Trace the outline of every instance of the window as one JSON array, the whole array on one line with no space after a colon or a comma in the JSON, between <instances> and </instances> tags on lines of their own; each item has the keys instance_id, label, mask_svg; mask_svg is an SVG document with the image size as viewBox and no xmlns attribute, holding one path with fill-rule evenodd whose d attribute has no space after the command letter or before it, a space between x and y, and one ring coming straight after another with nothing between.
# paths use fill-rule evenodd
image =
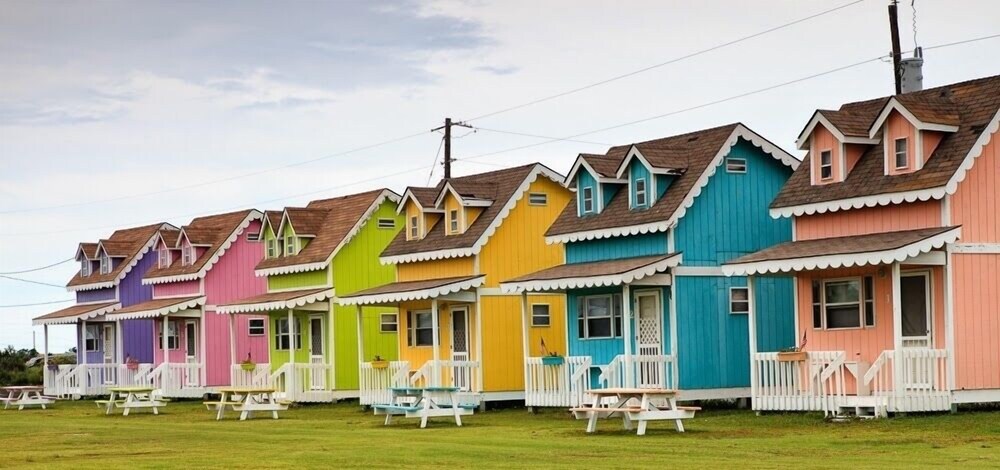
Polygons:
<instances>
[{"instance_id":1,"label":"window","mask_svg":"<svg viewBox=\"0 0 1000 470\"><path fill-rule=\"evenodd\" d=\"M895 169L904 169L908 167L907 148L907 138L900 138L895 140L894 145L895 145L894 152L895 160L894 158Z\"/></svg>"},{"instance_id":2,"label":"window","mask_svg":"<svg viewBox=\"0 0 1000 470\"><path fill-rule=\"evenodd\" d=\"M459 217L457 209L451 209L448 213L449 223L449 227L450 233L459 233L459 222L458 217Z\"/></svg>"},{"instance_id":3,"label":"window","mask_svg":"<svg viewBox=\"0 0 1000 470\"><path fill-rule=\"evenodd\" d=\"M81 262L81 277L88 277L91 273L91 261L85 258Z\"/></svg>"},{"instance_id":4,"label":"window","mask_svg":"<svg viewBox=\"0 0 1000 470\"><path fill-rule=\"evenodd\" d=\"M749 287L731 287L729 292L730 312L732 314L748 314L750 310L749 291Z\"/></svg>"},{"instance_id":5,"label":"window","mask_svg":"<svg viewBox=\"0 0 1000 470\"><path fill-rule=\"evenodd\" d=\"M411 216L410 219L410 228L409 226L410 239L419 239L419 233L418 216Z\"/></svg>"},{"instance_id":6,"label":"window","mask_svg":"<svg viewBox=\"0 0 1000 470\"><path fill-rule=\"evenodd\" d=\"M85 332L85 352L91 352L98 351L100 342L100 325L96 324L87 324Z\"/></svg>"},{"instance_id":7,"label":"window","mask_svg":"<svg viewBox=\"0 0 1000 470\"><path fill-rule=\"evenodd\" d=\"M398 332L398 315L393 313L384 313L380 315L380 332L385 333Z\"/></svg>"},{"instance_id":8,"label":"window","mask_svg":"<svg viewBox=\"0 0 1000 470\"><path fill-rule=\"evenodd\" d=\"M582 202L583 206L582 213L587 214L594 212L593 189L592 187L584 187L582 193Z\"/></svg>"},{"instance_id":9,"label":"window","mask_svg":"<svg viewBox=\"0 0 1000 470\"><path fill-rule=\"evenodd\" d=\"M253 318L248 320L248 336L263 336L266 334L265 327L265 319Z\"/></svg>"},{"instance_id":10,"label":"window","mask_svg":"<svg viewBox=\"0 0 1000 470\"><path fill-rule=\"evenodd\" d=\"M377 221L377 228L382 229L395 229L395 219L389 218L379 218Z\"/></svg>"},{"instance_id":11,"label":"window","mask_svg":"<svg viewBox=\"0 0 1000 470\"><path fill-rule=\"evenodd\" d=\"M550 326L550 306L547 304L533 304L531 307L531 325L538 327L546 327Z\"/></svg>"},{"instance_id":12,"label":"window","mask_svg":"<svg viewBox=\"0 0 1000 470\"><path fill-rule=\"evenodd\" d=\"M277 246L277 239L272 238L267 240L266 245L266 258L274 258L278 256L279 252Z\"/></svg>"},{"instance_id":13,"label":"window","mask_svg":"<svg viewBox=\"0 0 1000 470\"><path fill-rule=\"evenodd\" d=\"M191 244L186 244L182 246L182 265L186 266L193 264L194 258L194 248Z\"/></svg>"},{"instance_id":14,"label":"window","mask_svg":"<svg viewBox=\"0 0 1000 470\"><path fill-rule=\"evenodd\" d=\"M726 158L726 169L727 173L747 173L747 163L746 159L740 158Z\"/></svg>"},{"instance_id":15,"label":"window","mask_svg":"<svg viewBox=\"0 0 1000 470\"><path fill-rule=\"evenodd\" d=\"M529 197L528 199L529 205L534 205L543 206L547 205L547 193L529 193Z\"/></svg>"},{"instance_id":16,"label":"window","mask_svg":"<svg viewBox=\"0 0 1000 470\"><path fill-rule=\"evenodd\" d=\"M158 251L158 265L161 269L169 267L171 263L171 255L169 250L165 247L161 247Z\"/></svg>"},{"instance_id":17,"label":"window","mask_svg":"<svg viewBox=\"0 0 1000 470\"><path fill-rule=\"evenodd\" d=\"M621 336L622 320L622 299L620 294L582 297L580 301L580 307L578 323L578 336L582 339L611 338Z\"/></svg>"},{"instance_id":18,"label":"window","mask_svg":"<svg viewBox=\"0 0 1000 470\"><path fill-rule=\"evenodd\" d=\"M638 178L635 182L636 187L635 202L636 207L645 207L647 203L647 195L646 180L643 178Z\"/></svg>"},{"instance_id":19,"label":"window","mask_svg":"<svg viewBox=\"0 0 1000 470\"><path fill-rule=\"evenodd\" d=\"M408 345L413 346L433 346L433 321L431 312L427 311L421 312L409 312L410 317L407 327L408 341Z\"/></svg>"},{"instance_id":20,"label":"window","mask_svg":"<svg viewBox=\"0 0 1000 470\"><path fill-rule=\"evenodd\" d=\"M167 328L167 349L171 350L175 350L179 348L179 335L177 322L173 321L169 321ZM157 344L157 348L162 349L163 339L162 322L158 322L159 328Z\"/></svg>"},{"instance_id":21,"label":"window","mask_svg":"<svg viewBox=\"0 0 1000 470\"><path fill-rule=\"evenodd\" d=\"M289 323L287 318L280 318L275 320L275 349L280 350L289 350L290 340ZM301 323L297 318L294 325L295 331L295 349L302 349Z\"/></svg>"},{"instance_id":22,"label":"window","mask_svg":"<svg viewBox=\"0 0 1000 470\"><path fill-rule=\"evenodd\" d=\"M832 161L832 151L829 150L825 150L820 153L820 176L821 180L827 180L832 178L832 170L833 166Z\"/></svg>"},{"instance_id":23,"label":"window","mask_svg":"<svg viewBox=\"0 0 1000 470\"><path fill-rule=\"evenodd\" d=\"M100 258L100 274L109 274L112 269L111 262L110 258L106 252L102 251Z\"/></svg>"},{"instance_id":24,"label":"window","mask_svg":"<svg viewBox=\"0 0 1000 470\"><path fill-rule=\"evenodd\" d=\"M819 281L813 281L813 320L814 328L836 329L857 328L874 326L874 279L870 276L856 278Z\"/></svg>"},{"instance_id":25,"label":"window","mask_svg":"<svg viewBox=\"0 0 1000 470\"><path fill-rule=\"evenodd\" d=\"M287 237L285 245L285 255L288 256L295 255L296 251L297 237Z\"/></svg>"}]
</instances>

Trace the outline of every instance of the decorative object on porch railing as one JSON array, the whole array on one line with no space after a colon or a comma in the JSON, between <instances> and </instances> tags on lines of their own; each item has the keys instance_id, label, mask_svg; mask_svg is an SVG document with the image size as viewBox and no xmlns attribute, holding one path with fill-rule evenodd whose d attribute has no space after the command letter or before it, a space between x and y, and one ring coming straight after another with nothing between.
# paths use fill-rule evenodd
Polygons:
<instances>
[{"instance_id":1,"label":"decorative object on porch railing","mask_svg":"<svg viewBox=\"0 0 1000 470\"><path fill-rule=\"evenodd\" d=\"M543 355L541 361L543 365L549 366L553 366L560 365L564 363L564 358L555 351L549 351L545 343L544 339L540 339L540 345Z\"/></svg>"},{"instance_id":2,"label":"decorative object on porch railing","mask_svg":"<svg viewBox=\"0 0 1000 470\"><path fill-rule=\"evenodd\" d=\"M138 370L139 366L139 361L134 358L135 357L127 356L125 362L126 368L133 371Z\"/></svg>"},{"instance_id":3,"label":"decorative object on porch railing","mask_svg":"<svg viewBox=\"0 0 1000 470\"><path fill-rule=\"evenodd\" d=\"M248 372L252 372L256 370L256 365L252 359L251 355L248 351L247 358L241 362L240 366L242 370Z\"/></svg>"},{"instance_id":4,"label":"decorative object on porch railing","mask_svg":"<svg viewBox=\"0 0 1000 470\"><path fill-rule=\"evenodd\" d=\"M251 370L247 370L244 363L233 365L231 371L231 385L234 387L251 387L255 388L272 387L271 378L270 364L255 364Z\"/></svg>"},{"instance_id":5,"label":"decorative object on porch railing","mask_svg":"<svg viewBox=\"0 0 1000 470\"><path fill-rule=\"evenodd\" d=\"M755 353L752 365L755 369L755 382L751 384L752 404L753 409L758 411L777 410L804 411L823 411L828 417L836 414L845 394L844 380L846 353L842 351L808 351L803 361L782 361L778 352Z\"/></svg>"},{"instance_id":6,"label":"decorative object on porch railing","mask_svg":"<svg viewBox=\"0 0 1000 470\"><path fill-rule=\"evenodd\" d=\"M797 347L792 347L778 352L777 357L779 362L804 362L807 358L807 353L801 350Z\"/></svg>"},{"instance_id":7,"label":"decorative object on porch railing","mask_svg":"<svg viewBox=\"0 0 1000 470\"><path fill-rule=\"evenodd\" d=\"M598 381L603 388L645 388L676 389L677 385L674 381L676 366L676 358L671 355L617 355L608 365L603 367L599 376Z\"/></svg>"},{"instance_id":8,"label":"decorative object on porch railing","mask_svg":"<svg viewBox=\"0 0 1000 470\"><path fill-rule=\"evenodd\" d=\"M391 388L400 388L409 386L410 367L408 361L386 361L386 367L376 367L374 362L360 363L359 390L359 400L361 405L388 404L392 402Z\"/></svg>"},{"instance_id":9,"label":"decorative object on porch railing","mask_svg":"<svg viewBox=\"0 0 1000 470\"><path fill-rule=\"evenodd\" d=\"M389 361L385 360L378 355L376 355L370 363L372 369L384 369L389 367Z\"/></svg>"},{"instance_id":10,"label":"decorative object on porch railing","mask_svg":"<svg viewBox=\"0 0 1000 470\"><path fill-rule=\"evenodd\" d=\"M550 365L545 363L546 357L528 357L525 362L526 373L525 396L525 405L543 407L573 407L580 406L586 402L586 392L590 384L590 371L592 363L590 356L571 356L564 359L560 364Z\"/></svg>"},{"instance_id":11,"label":"decorative object on porch railing","mask_svg":"<svg viewBox=\"0 0 1000 470\"><path fill-rule=\"evenodd\" d=\"M948 385L947 372L948 350L921 348L904 348L900 350L884 350L865 374L863 380L876 400L875 411L876 416L886 416L888 412L921 412L950 410L952 391Z\"/></svg>"},{"instance_id":12,"label":"decorative object on porch railing","mask_svg":"<svg viewBox=\"0 0 1000 470\"><path fill-rule=\"evenodd\" d=\"M152 369L152 364L138 364L133 368L126 364L94 364L60 365L54 370L46 367L44 381L45 395L73 398L102 395L108 394L108 387L119 386L145 386L150 385L149 375Z\"/></svg>"}]
</instances>

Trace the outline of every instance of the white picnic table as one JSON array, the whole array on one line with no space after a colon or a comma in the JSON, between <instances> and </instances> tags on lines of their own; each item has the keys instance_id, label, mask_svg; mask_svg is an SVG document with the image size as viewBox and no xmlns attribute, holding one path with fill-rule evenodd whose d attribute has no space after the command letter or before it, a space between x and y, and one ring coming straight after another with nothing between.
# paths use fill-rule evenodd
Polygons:
<instances>
[{"instance_id":1,"label":"white picnic table","mask_svg":"<svg viewBox=\"0 0 1000 470\"><path fill-rule=\"evenodd\" d=\"M4 403L4 410L12 406L17 406L19 410L23 410L25 406L40 406L43 410L48 405L55 402L50 398L42 395L44 388L41 386L9 386L1 388L7 395L0 398Z\"/></svg>"},{"instance_id":2,"label":"white picnic table","mask_svg":"<svg viewBox=\"0 0 1000 470\"><path fill-rule=\"evenodd\" d=\"M216 420L224 419L224 412L227 406L240 413L240 421L252 418L252 413L256 411L271 412L273 419L279 419L278 412L288 410L288 402L278 401L275 396L276 389L267 387L224 387L219 389L220 400L204 402L207 408L217 410Z\"/></svg>"},{"instance_id":3,"label":"white picnic table","mask_svg":"<svg viewBox=\"0 0 1000 470\"><path fill-rule=\"evenodd\" d=\"M131 410L136 409L151 408L154 415L158 415L158 408L167 406L165 402L161 400L153 398L154 387L144 386L124 386L120 387L109 387L110 396L108 400L97 400L95 403L100 407L104 407L106 415L110 415L115 408L122 408L122 416L128 416Z\"/></svg>"},{"instance_id":4,"label":"white picnic table","mask_svg":"<svg viewBox=\"0 0 1000 470\"><path fill-rule=\"evenodd\" d=\"M677 394L676 390L662 389L626 388L590 389L593 400L590 406L574 408L570 410L577 419L588 419L587 433L595 433L598 418L619 414L623 420L623 425L626 430L631 430L633 420L638 422L637 435L644 435L649 421L664 420L674 420L677 432L685 432L682 420L692 418L699 407L683 407L677 405ZM603 399L608 397L617 399L611 406L602 406Z\"/></svg>"},{"instance_id":5,"label":"white picnic table","mask_svg":"<svg viewBox=\"0 0 1000 470\"><path fill-rule=\"evenodd\" d=\"M390 425L394 416L403 416L407 418L421 418L420 427L425 428L430 417L452 417L457 426L462 426L461 416L473 414L475 405L463 405L459 403L458 394L460 389L456 387L402 387L400 388L391 388L392 400L390 404L379 404L373 405L375 415L386 415L384 425Z\"/></svg>"}]
</instances>

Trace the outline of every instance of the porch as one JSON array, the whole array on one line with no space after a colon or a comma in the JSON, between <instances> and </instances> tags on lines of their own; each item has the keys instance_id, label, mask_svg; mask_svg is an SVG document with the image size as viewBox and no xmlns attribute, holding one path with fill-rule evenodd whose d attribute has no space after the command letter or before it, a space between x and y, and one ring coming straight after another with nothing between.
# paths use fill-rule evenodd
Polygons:
<instances>
[{"instance_id":1,"label":"porch","mask_svg":"<svg viewBox=\"0 0 1000 470\"><path fill-rule=\"evenodd\" d=\"M592 401L587 391L596 388L639 388L676 389L678 382L675 339L670 337L675 329L664 289L673 284L669 269L681 264L681 256L678 252L664 255L561 265L504 282L500 286L505 292L522 294L522 341L524 358L525 405L532 407L577 407ZM599 342L604 346L601 351L620 350L611 357L602 351L604 364L598 356L588 354L562 357L546 348L544 342L538 345L541 355L532 355L531 316L528 294L558 292L570 294L568 313L577 316L567 320L568 336L582 338L567 345L567 349L586 351Z\"/></svg>"},{"instance_id":2,"label":"porch","mask_svg":"<svg viewBox=\"0 0 1000 470\"><path fill-rule=\"evenodd\" d=\"M755 329L751 327L751 392L755 411L822 411L828 416L884 417L894 412L923 412L951 410L954 385L954 335L952 326L950 257L946 247L957 239L961 230L956 226L792 242L776 246L735 260L724 266L726 274L748 275L748 285L752 293L756 274L791 272L795 275L798 349L784 352L756 352ZM756 305L751 304L750 321L754 322L758 313Z\"/></svg>"},{"instance_id":3,"label":"porch","mask_svg":"<svg viewBox=\"0 0 1000 470\"><path fill-rule=\"evenodd\" d=\"M362 360L359 365L360 403L364 405L389 404L393 400L390 389L409 387L454 387L460 390L458 395L463 404L478 404L482 398L482 372L478 347L481 336L480 323L477 319L477 300L476 289L484 283L485 277L480 275L450 278L397 282L338 298L338 304L356 307L358 318L358 357L365 358L364 333L361 329L362 306L394 306L409 316L399 323L405 328L405 338L400 340L400 349L421 348L421 353L431 352L425 356L414 351L403 351L403 361ZM441 324L443 315L448 315L447 342L443 341Z\"/></svg>"}]
</instances>

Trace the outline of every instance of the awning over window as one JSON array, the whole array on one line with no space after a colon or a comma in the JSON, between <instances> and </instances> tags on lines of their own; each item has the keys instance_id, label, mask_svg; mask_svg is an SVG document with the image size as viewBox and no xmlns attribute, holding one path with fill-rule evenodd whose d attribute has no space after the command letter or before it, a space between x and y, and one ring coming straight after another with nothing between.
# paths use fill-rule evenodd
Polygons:
<instances>
[{"instance_id":1,"label":"awning over window","mask_svg":"<svg viewBox=\"0 0 1000 470\"><path fill-rule=\"evenodd\" d=\"M206 300L205 296L194 296L188 297L155 299L137 304L115 311L114 314L108 316L108 320L121 320L151 318L155 318L165 315L178 314L178 316L199 316L200 312L196 311L188 312L204 305Z\"/></svg>"},{"instance_id":2,"label":"awning over window","mask_svg":"<svg viewBox=\"0 0 1000 470\"><path fill-rule=\"evenodd\" d=\"M362 305L395 304L403 301L418 300L437 298L466 291L480 287L485 281L485 275L442 278L414 281L397 282L362 291L346 296L338 297L337 302L342 305Z\"/></svg>"},{"instance_id":3,"label":"awning over window","mask_svg":"<svg viewBox=\"0 0 1000 470\"><path fill-rule=\"evenodd\" d=\"M503 282L500 288L507 293L550 291L561 291L572 289L628 284L665 272L669 269L678 266L682 260L682 253L671 253L664 255L649 256L594 262L566 264L553 267Z\"/></svg>"},{"instance_id":4,"label":"awning over window","mask_svg":"<svg viewBox=\"0 0 1000 470\"><path fill-rule=\"evenodd\" d=\"M74 305L33 319L33 325L75 324L79 321L93 319L121 308L120 302L102 302L104 303L82 304Z\"/></svg>"},{"instance_id":5,"label":"awning over window","mask_svg":"<svg viewBox=\"0 0 1000 470\"><path fill-rule=\"evenodd\" d=\"M960 226L932 228L790 242L777 245L733 260L723 265L722 270L727 275L748 275L846 267L885 264L900 262L942 248L945 244L955 242L961 234Z\"/></svg>"},{"instance_id":6,"label":"awning over window","mask_svg":"<svg viewBox=\"0 0 1000 470\"><path fill-rule=\"evenodd\" d=\"M268 293L217 306L216 313L225 314L249 314L280 310L295 309L319 302L323 302L334 297L335 293L334 289L326 287Z\"/></svg>"}]
</instances>

